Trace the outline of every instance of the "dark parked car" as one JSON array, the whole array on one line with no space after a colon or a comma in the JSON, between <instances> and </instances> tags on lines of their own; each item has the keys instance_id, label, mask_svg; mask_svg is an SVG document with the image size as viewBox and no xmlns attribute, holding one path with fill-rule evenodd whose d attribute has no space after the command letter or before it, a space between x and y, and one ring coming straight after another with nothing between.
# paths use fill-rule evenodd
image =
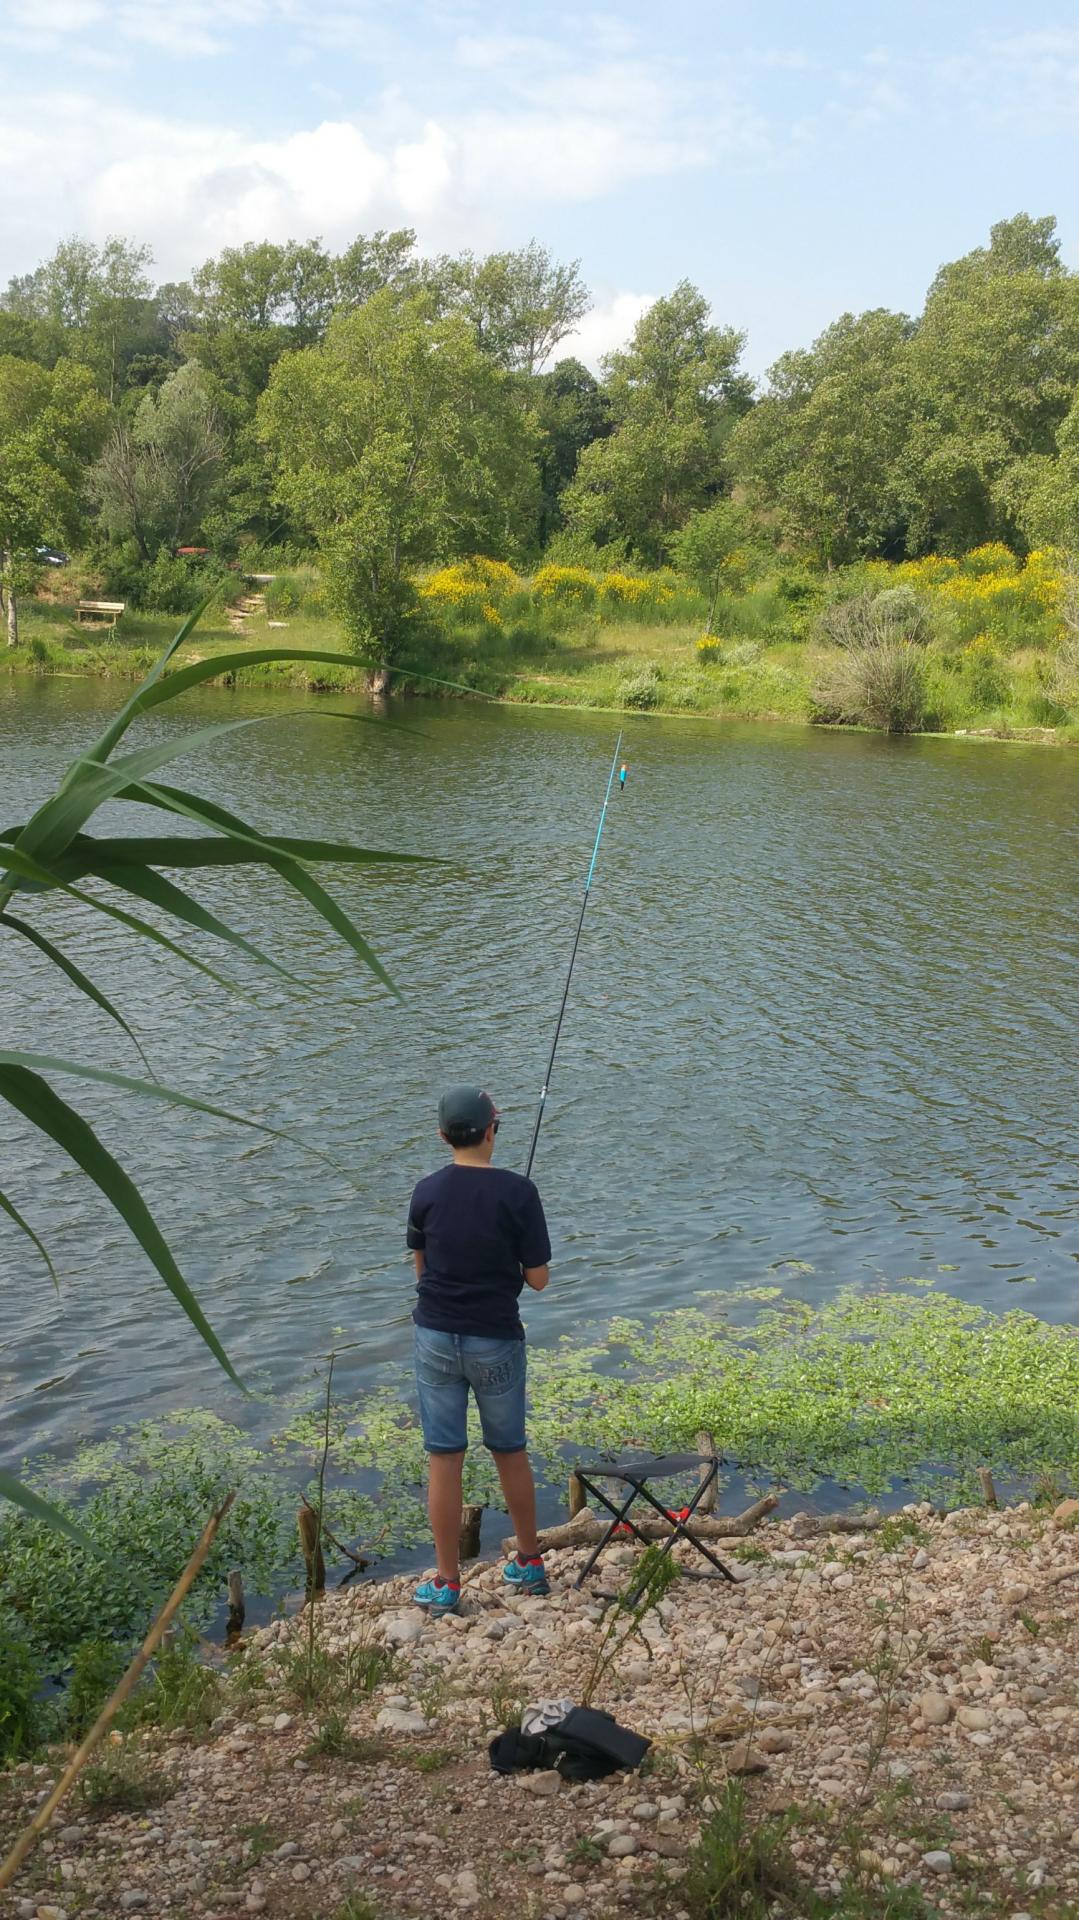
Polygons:
<instances>
[{"instance_id":1,"label":"dark parked car","mask_svg":"<svg viewBox=\"0 0 1079 1920\"><path fill-rule=\"evenodd\" d=\"M36 557L44 564L51 566L62 566L68 564L68 556L64 553L46 546L36 548Z\"/></svg>"}]
</instances>

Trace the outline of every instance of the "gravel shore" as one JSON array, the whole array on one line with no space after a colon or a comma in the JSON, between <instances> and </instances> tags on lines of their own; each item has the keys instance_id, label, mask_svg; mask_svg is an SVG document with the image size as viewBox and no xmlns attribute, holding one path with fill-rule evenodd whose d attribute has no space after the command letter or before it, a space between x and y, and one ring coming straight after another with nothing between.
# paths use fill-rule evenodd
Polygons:
<instances>
[{"instance_id":1,"label":"gravel shore","mask_svg":"<svg viewBox=\"0 0 1079 1920\"><path fill-rule=\"evenodd\" d=\"M529 1699L582 1696L614 1616L617 1642L631 1625L600 1597L630 1583L636 1553L626 1545L609 1551L585 1593L573 1589L580 1551L550 1555L551 1597L526 1599L504 1591L498 1565L470 1569L460 1617L430 1622L409 1604L412 1580L394 1579L328 1595L316 1612L321 1698L305 1710L293 1690L307 1620L281 1620L253 1636L208 1735L115 1735L111 1756L155 1783L142 1810L104 1812L73 1795L0 1909L26 1920L109 1920L126 1914L319 1916L319 1920L411 1920L441 1912L546 1920L612 1913L703 1916L698 1836L727 1804L730 1780L743 1782L746 1829L790 1818L782 1848L804 1895L776 1892L775 1915L988 1915L993 1920L1066 1920L1079 1914L1079 1503L938 1514L916 1505L869 1533L810 1534L797 1516L767 1523L733 1547L737 1585L698 1576L693 1564L601 1670L593 1701L655 1743L641 1773L576 1787L545 1771L504 1779L490 1771L486 1743ZM0 1796L0 1839L6 1849L56 1775L58 1763L15 1770Z\"/></svg>"}]
</instances>

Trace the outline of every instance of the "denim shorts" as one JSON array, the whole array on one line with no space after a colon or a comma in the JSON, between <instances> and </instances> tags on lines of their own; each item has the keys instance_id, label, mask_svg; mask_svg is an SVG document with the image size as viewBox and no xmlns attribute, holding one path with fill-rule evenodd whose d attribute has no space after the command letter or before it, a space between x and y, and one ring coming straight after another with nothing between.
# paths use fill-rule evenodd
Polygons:
<instances>
[{"instance_id":1,"label":"denim shorts","mask_svg":"<svg viewBox=\"0 0 1079 1920\"><path fill-rule=\"evenodd\" d=\"M511 1453L525 1450L525 1402L526 1356L524 1339L461 1335L415 1326L415 1367L424 1444L428 1453L458 1453L468 1448L467 1414L469 1390L474 1393L480 1417L484 1445L493 1453Z\"/></svg>"}]
</instances>

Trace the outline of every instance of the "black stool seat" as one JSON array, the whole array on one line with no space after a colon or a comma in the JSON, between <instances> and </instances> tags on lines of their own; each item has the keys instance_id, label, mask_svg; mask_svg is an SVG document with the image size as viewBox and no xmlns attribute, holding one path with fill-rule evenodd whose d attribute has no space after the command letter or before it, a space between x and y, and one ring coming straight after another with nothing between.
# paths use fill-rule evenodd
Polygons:
<instances>
[{"instance_id":1,"label":"black stool seat","mask_svg":"<svg viewBox=\"0 0 1079 1920\"><path fill-rule=\"evenodd\" d=\"M686 1452L612 1462L606 1461L582 1463L573 1470L578 1474L584 1474L593 1478L613 1478L640 1483L650 1479L661 1479L688 1471L712 1460L713 1456L697 1452Z\"/></svg>"},{"instance_id":2,"label":"black stool seat","mask_svg":"<svg viewBox=\"0 0 1079 1920\"><path fill-rule=\"evenodd\" d=\"M582 1463L572 1469L578 1482L613 1518L577 1578L576 1587L580 1587L595 1566L605 1547L618 1531L627 1530L647 1546L647 1539L631 1516L631 1508L640 1497L670 1530L661 1550L667 1556L677 1539L684 1540L703 1556L722 1577L733 1582L734 1576L689 1524L701 1503L716 1485L720 1461L714 1453L689 1452ZM698 1482L689 1504L679 1511L671 1511L656 1498L648 1483L665 1479L697 1470ZM596 1482L607 1480L620 1481L629 1490L608 1496ZM635 1587L625 1603L633 1607L644 1587Z\"/></svg>"}]
</instances>

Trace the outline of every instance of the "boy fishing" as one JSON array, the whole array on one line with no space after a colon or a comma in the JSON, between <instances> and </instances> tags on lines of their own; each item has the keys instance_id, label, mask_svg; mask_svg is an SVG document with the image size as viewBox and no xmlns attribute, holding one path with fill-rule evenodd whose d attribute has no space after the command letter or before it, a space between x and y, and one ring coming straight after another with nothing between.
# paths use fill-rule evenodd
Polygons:
<instances>
[{"instance_id":1,"label":"boy fishing","mask_svg":"<svg viewBox=\"0 0 1079 1920\"><path fill-rule=\"evenodd\" d=\"M411 1199L406 1236L416 1268L415 1367L424 1444L429 1456L428 1506L436 1557L436 1572L417 1586L414 1602L431 1613L456 1612L461 1599L459 1545L462 1511L462 1470L466 1446L469 1391L476 1397L484 1443L493 1455L519 1549L502 1571L505 1582L523 1593L549 1592L536 1532L535 1486L525 1441L526 1340L517 1305L523 1284L540 1293L549 1282L550 1242L539 1193L530 1179L492 1164L500 1117L489 1095L474 1086L455 1086L443 1095L438 1108L439 1135L452 1152L452 1162L418 1182Z\"/></svg>"}]
</instances>

